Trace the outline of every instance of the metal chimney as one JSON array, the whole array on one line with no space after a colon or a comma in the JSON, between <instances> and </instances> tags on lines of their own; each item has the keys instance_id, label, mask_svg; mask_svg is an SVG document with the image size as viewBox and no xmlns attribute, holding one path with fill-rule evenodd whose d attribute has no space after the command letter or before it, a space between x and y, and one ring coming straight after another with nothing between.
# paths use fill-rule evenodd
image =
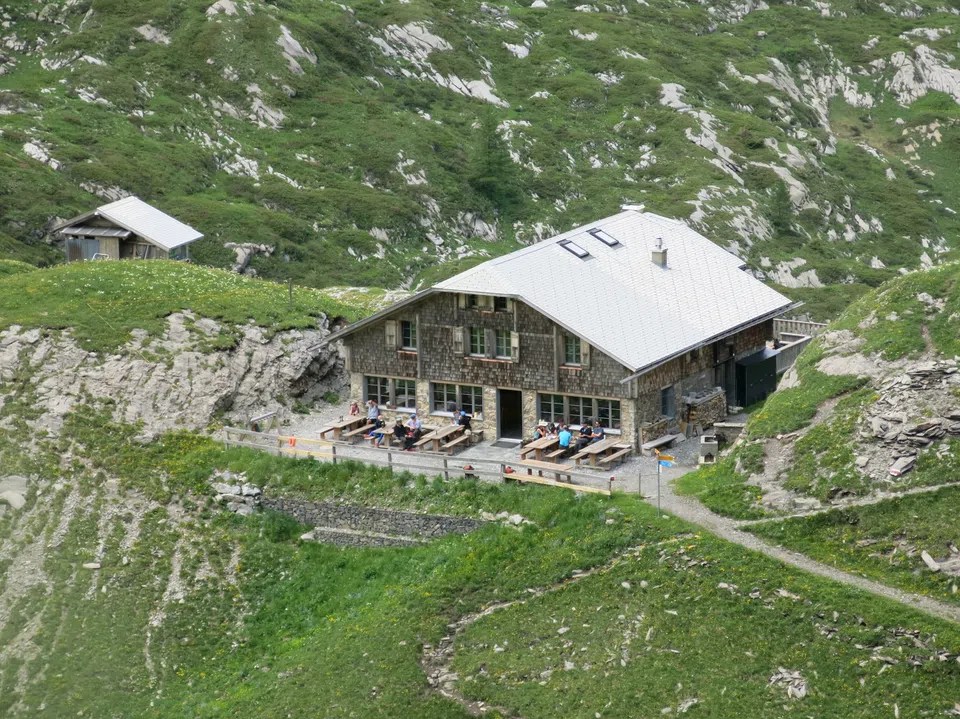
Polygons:
<instances>
[{"instance_id":1,"label":"metal chimney","mask_svg":"<svg viewBox=\"0 0 960 719\"><path fill-rule=\"evenodd\" d=\"M667 248L664 247L662 238L658 236L656 247L652 250L651 257L653 263L663 268L667 268Z\"/></svg>"}]
</instances>

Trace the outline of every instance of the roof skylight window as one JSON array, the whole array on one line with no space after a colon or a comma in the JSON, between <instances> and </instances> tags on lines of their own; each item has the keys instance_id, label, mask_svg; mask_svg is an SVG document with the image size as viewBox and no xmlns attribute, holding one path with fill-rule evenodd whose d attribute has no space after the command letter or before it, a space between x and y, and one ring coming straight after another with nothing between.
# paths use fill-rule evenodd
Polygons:
<instances>
[{"instance_id":1,"label":"roof skylight window","mask_svg":"<svg viewBox=\"0 0 960 719\"><path fill-rule=\"evenodd\" d=\"M590 257L590 253L584 248L570 240L564 240L557 243L562 247L580 259L585 259Z\"/></svg>"},{"instance_id":2,"label":"roof skylight window","mask_svg":"<svg viewBox=\"0 0 960 719\"><path fill-rule=\"evenodd\" d=\"M609 247L613 248L614 247L622 246L622 243L604 230L595 228L595 229L588 230L588 234L599 240Z\"/></svg>"}]
</instances>

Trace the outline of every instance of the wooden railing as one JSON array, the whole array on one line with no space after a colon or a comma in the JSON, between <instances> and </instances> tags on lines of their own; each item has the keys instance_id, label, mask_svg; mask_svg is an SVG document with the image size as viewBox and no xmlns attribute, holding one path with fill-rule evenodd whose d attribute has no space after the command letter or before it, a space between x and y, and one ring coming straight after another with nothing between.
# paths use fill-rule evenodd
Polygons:
<instances>
[{"instance_id":1,"label":"wooden railing","mask_svg":"<svg viewBox=\"0 0 960 719\"><path fill-rule=\"evenodd\" d=\"M782 374L792 367L804 347L814 339L810 336L800 335L794 339L783 345L779 349L776 358L776 370L778 375Z\"/></svg>"},{"instance_id":2,"label":"wooden railing","mask_svg":"<svg viewBox=\"0 0 960 719\"><path fill-rule=\"evenodd\" d=\"M430 452L407 452L391 448L378 448L310 438L259 432L226 426L223 431L223 444L229 447L243 447L267 452L275 455L311 459L336 463L347 460L387 467L391 471L405 471L440 476L447 480L457 476L497 482L511 480L549 485L579 491L609 495L613 490L626 491L625 480L603 473L590 473L574 471L558 471L570 481L559 481L537 476L528 476L519 459L509 461L475 458L458 458Z\"/></svg>"},{"instance_id":3,"label":"wooden railing","mask_svg":"<svg viewBox=\"0 0 960 719\"><path fill-rule=\"evenodd\" d=\"M773 322L773 329L774 337L779 338L784 334L802 335L812 337L818 335L828 326L824 323L820 323L800 320L777 318Z\"/></svg>"}]
</instances>

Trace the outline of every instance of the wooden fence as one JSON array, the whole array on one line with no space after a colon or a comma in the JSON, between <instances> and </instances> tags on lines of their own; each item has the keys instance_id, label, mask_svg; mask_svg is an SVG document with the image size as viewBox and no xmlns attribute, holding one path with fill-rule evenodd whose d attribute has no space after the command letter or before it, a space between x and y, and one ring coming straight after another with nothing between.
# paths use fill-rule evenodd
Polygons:
<instances>
[{"instance_id":1,"label":"wooden fence","mask_svg":"<svg viewBox=\"0 0 960 719\"><path fill-rule=\"evenodd\" d=\"M519 459L512 461L476 458L460 458L426 451L410 452L389 448L376 448L339 442L260 432L226 426L223 438L224 445L230 447L243 447L268 452L275 455L329 461L334 464L346 460L387 467L391 471L406 471L442 476L446 481L458 476L498 482L512 480L554 486L582 492L610 495L613 490L626 491L625 481L605 473L542 470L545 474L556 475L556 479L526 474L527 468L521 465Z\"/></svg>"},{"instance_id":2,"label":"wooden fence","mask_svg":"<svg viewBox=\"0 0 960 719\"><path fill-rule=\"evenodd\" d=\"M799 320L776 318L774 320L773 329L774 337L779 338L782 334L803 335L812 337L822 333L828 324Z\"/></svg>"},{"instance_id":3,"label":"wooden fence","mask_svg":"<svg viewBox=\"0 0 960 719\"><path fill-rule=\"evenodd\" d=\"M786 343L779 348L776 358L776 370L778 375L782 374L792 367L802 350L814 339L808 335L797 335L790 333L783 333L781 336Z\"/></svg>"}]
</instances>

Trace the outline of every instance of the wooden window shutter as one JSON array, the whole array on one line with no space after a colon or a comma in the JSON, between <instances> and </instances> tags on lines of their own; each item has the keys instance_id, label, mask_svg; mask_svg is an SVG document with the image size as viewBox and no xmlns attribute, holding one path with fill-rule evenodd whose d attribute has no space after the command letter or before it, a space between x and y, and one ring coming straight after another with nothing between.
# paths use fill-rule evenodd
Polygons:
<instances>
[{"instance_id":1,"label":"wooden window shutter","mask_svg":"<svg viewBox=\"0 0 960 719\"><path fill-rule=\"evenodd\" d=\"M483 310L493 310L494 304L493 297L486 295L479 295L478 298L478 306Z\"/></svg>"},{"instance_id":2,"label":"wooden window shutter","mask_svg":"<svg viewBox=\"0 0 960 719\"><path fill-rule=\"evenodd\" d=\"M492 329L484 329L484 353L486 357L492 358L496 356L496 332Z\"/></svg>"},{"instance_id":3,"label":"wooden window shutter","mask_svg":"<svg viewBox=\"0 0 960 719\"><path fill-rule=\"evenodd\" d=\"M349 372L352 371L352 354L351 349L349 345L344 344L343 346L344 364L345 370Z\"/></svg>"},{"instance_id":4,"label":"wooden window shutter","mask_svg":"<svg viewBox=\"0 0 960 719\"><path fill-rule=\"evenodd\" d=\"M520 358L520 341L518 332L510 332L511 346L511 357L513 362L518 362Z\"/></svg>"},{"instance_id":5,"label":"wooden window shutter","mask_svg":"<svg viewBox=\"0 0 960 719\"><path fill-rule=\"evenodd\" d=\"M465 333L465 328L461 326L456 326L451 328L452 332L453 350L456 355L464 355Z\"/></svg>"},{"instance_id":6,"label":"wooden window shutter","mask_svg":"<svg viewBox=\"0 0 960 719\"><path fill-rule=\"evenodd\" d=\"M396 320L387 320L385 323L385 344L388 350L396 349L398 345L398 324Z\"/></svg>"},{"instance_id":7,"label":"wooden window shutter","mask_svg":"<svg viewBox=\"0 0 960 719\"><path fill-rule=\"evenodd\" d=\"M457 307L461 310L466 309L467 295L458 292L457 297Z\"/></svg>"},{"instance_id":8,"label":"wooden window shutter","mask_svg":"<svg viewBox=\"0 0 960 719\"><path fill-rule=\"evenodd\" d=\"M580 344L581 354L581 367L586 369L590 367L590 353L591 349L590 344L581 340Z\"/></svg>"}]
</instances>

